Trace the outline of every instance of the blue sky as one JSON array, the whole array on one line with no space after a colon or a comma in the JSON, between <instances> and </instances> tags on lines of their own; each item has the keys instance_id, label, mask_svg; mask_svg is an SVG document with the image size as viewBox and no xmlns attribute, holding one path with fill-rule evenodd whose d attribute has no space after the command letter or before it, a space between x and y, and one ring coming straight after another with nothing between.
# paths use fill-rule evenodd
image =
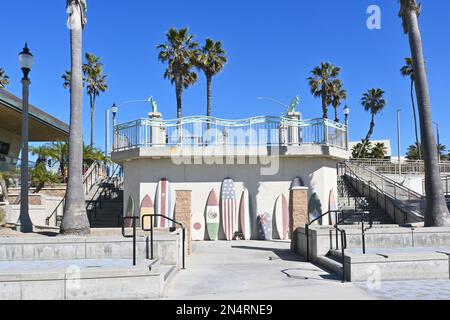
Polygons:
<instances>
[{"instance_id":1,"label":"blue sky","mask_svg":"<svg viewBox=\"0 0 450 320\"><path fill-rule=\"evenodd\" d=\"M402 149L415 142L408 80L402 78L399 72L405 57L410 55L407 37L402 32L401 21L397 16L399 7L396 0L351 0L343 1L323 0L309 1L297 0L257 1L249 0L218 2L207 0L161 2L142 0L116 1L88 0L88 24L84 33L84 50L102 57L108 77L109 91L97 99L95 129L97 147L104 148L104 110L116 102L146 98L151 95L155 97L165 118L174 118L176 114L175 91L169 81L163 79L165 66L158 61L155 45L165 41L165 32L171 27L188 27L201 43L207 37L222 41L229 57L229 62L224 71L213 80L213 114L218 117L231 118L243 118L258 115L279 115L284 110L273 102L256 100L258 96L272 97L287 103L298 93L301 98L300 108L305 118L321 117L320 100L313 98L309 91L306 79L313 68L323 61L329 61L343 68L341 77L348 92L348 104L351 108L351 140L359 140L367 133L370 117L360 105L361 94L370 88L379 87L386 91L387 107L377 118L374 139L391 139L396 150L396 109L402 108ZM0 65L9 73L11 84L7 89L19 96L21 72L17 64L17 56L26 40L37 60L32 72L31 102L64 121L69 122L69 94L62 86L61 73L70 66L69 32L66 27L65 0L53 1L18 0L1 2L3 28L0 49ZM441 141L450 147L450 127L444 125L449 113L448 85L446 80L450 70L448 33L450 29L450 0L423 0L423 11L420 20L429 77L433 118L441 124ZM200 115L206 112L206 93L204 76L200 76L200 81L184 93L183 115ZM119 123L146 116L149 108L148 104L134 104L123 107L118 116ZM370 30L366 27L367 7L372 4L380 6L382 14L382 30ZM89 142L89 104L87 96L84 103L84 140Z\"/></svg>"}]
</instances>

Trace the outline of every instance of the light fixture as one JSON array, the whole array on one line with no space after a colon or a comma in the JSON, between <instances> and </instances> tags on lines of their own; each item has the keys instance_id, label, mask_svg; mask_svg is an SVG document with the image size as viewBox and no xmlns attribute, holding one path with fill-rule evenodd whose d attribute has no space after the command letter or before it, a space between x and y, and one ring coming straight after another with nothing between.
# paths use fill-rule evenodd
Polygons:
<instances>
[{"instance_id":1,"label":"light fixture","mask_svg":"<svg viewBox=\"0 0 450 320\"><path fill-rule=\"evenodd\" d=\"M24 77L27 78L29 73L31 70L34 63L34 57L30 52L26 42L24 49L19 55L19 64L24 74Z\"/></svg>"}]
</instances>

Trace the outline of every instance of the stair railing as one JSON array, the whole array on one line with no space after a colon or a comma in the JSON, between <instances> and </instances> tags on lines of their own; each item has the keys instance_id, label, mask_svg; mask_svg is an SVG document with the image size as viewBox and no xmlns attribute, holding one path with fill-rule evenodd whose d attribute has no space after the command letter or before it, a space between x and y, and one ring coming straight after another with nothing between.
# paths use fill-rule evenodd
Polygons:
<instances>
[{"instance_id":1,"label":"stair railing","mask_svg":"<svg viewBox=\"0 0 450 320\"><path fill-rule=\"evenodd\" d=\"M310 259L310 245L309 232L311 225L317 222L324 217L335 213L336 222L333 226L336 232L335 235L336 250L339 250L339 233L341 238L341 246L342 270L342 283L346 282L345 250L347 249L347 235L345 230L339 227L341 225L349 218L355 215L361 215L361 225L362 247L363 254L366 254L366 246L365 235L366 231L373 227L373 222L372 213L367 211L351 212L346 214L344 211L338 210L331 210L317 217L307 224L305 226L306 248L306 259L309 263ZM365 218L367 214L369 214L370 222L369 221L370 227L365 229ZM330 230L330 250L334 249L333 248L332 237L333 239L332 230ZM341 215L341 219L339 221L339 215Z\"/></svg>"},{"instance_id":2,"label":"stair railing","mask_svg":"<svg viewBox=\"0 0 450 320\"><path fill-rule=\"evenodd\" d=\"M159 217L168 220L181 227L182 231L182 269L185 269L185 248L186 234L186 230L183 224L175 220L164 215L158 214L147 214L141 216L141 226L143 231L146 232L150 232L150 248L151 260L155 259L154 258L154 218ZM146 218L150 218L150 228L145 228L146 224L144 223ZM147 251L147 260L148 258L148 249ZM147 243L147 249L148 247L148 241Z\"/></svg>"},{"instance_id":3,"label":"stair railing","mask_svg":"<svg viewBox=\"0 0 450 320\"><path fill-rule=\"evenodd\" d=\"M86 193L86 189L92 188L93 184L92 183L94 176L97 180L98 178L105 168L103 164L98 161L95 161L85 173L83 176L83 183L84 189L86 194L88 194L90 190ZM65 205L67 194L65 194L61 201L59 203L55 208L51 214L51 215L46 218L46 225L48 226L50 225L50 221L55 215L57 218L57 215L60 209L65 207Z\"/></svg>"},{"instance_id":4,"label":"stair railing","mask_svg":"<svg viewBox=\"0 0 450 320\"><path fill-rule=\"evenodd\" d=\"M346 175L354 180L357 186L356 188L359 193L358 187L360 183L363 195L372 198L370 191L370 187L373 187L377 192L377 204L380 205L379 197L380 193L384 199L384 209L387 214L388 203L392 204L393 209L394 223L397 223L396 212L400 212L403 216L403 223L406 224L408 223L408 217L412 218L414 223L415 222L423 221L423 216L414 212L410 209L406 208L402 201L378 186L373 180L366 180L360 175L356 174L354 170L350 168L348 164L344 162L339 164L339 169L341 170L341 174L345 176ZM369 187L368 192L368 196L364 194L366 185ZM416 200L421 202L422 198L419 194L419 196L421 200ZM402 186L401 187L408 190L406 187Z\"/></svg>"}]
</instances>

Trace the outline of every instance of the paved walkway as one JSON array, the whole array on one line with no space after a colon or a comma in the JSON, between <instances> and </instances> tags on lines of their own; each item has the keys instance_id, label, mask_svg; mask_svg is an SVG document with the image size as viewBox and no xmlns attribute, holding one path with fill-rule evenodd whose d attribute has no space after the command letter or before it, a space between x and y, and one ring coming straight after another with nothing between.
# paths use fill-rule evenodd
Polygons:
<instances>
[{"instance_id":1,"label":"paved walkway","mask_svg":"<svg viewBox=\"0 0 450 320\"><path fill-rule=\"evenodd\" d=\"M182 270L175 275L166 289L165 298L178 300L189 299L200 300L231 299L260 300L264 299L303 300L314 300L325 299L329 300L348 299L374 299L365 291L350 283L343 284L337 277L310 263L304 261L301 257L290 252L289 247L289 242L251 241L241 241L229 242L222 241L218 242L194 242L194 254L187 259L187 270Z\"/></svg>"}]
</instances>

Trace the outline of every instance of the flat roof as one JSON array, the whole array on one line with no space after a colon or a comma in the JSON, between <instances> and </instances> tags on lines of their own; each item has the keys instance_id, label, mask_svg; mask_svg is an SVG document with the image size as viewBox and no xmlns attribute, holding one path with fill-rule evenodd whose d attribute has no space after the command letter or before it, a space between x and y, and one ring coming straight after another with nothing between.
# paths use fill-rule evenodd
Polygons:
<instances>
[{"instance_id":1,"label":"flat roof","mask_svg":"<svg viewBox=\"0 0 450 320\"><path fill-rule=\"evenodd\" d=\"M52 116L36 107L30 104L29 107L29 115L30 119L29 128L29 141L34 142L56 141L67 140L69 133L69 125ZM0 88L0 128L17 135L21 135L22 113L22 100L4 89Z\"/></svg>"}]
</instances>

